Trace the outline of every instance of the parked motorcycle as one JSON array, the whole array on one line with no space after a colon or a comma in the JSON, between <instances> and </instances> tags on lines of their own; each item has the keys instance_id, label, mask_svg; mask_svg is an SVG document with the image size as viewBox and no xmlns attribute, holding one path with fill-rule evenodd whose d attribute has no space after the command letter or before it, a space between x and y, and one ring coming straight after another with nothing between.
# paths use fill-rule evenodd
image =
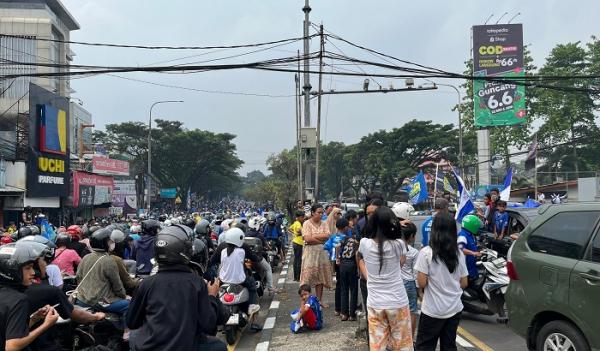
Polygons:
<instances>
[{"instance_id":1,"label":"parked motorcycle","mask_svg":"<svg viewBox=\"0 0 600 351\"><path fill-rule=\"evenodd\" d=\"M506 260L499 256L495 250L483 249L481 259L477 262L479 273L479 277L464 290L461 299L465 312L484 315L492 315L497 314L497 323L506 323L508 320L506 313L505 296L509 281L506 265Z\"/></svg>"}]
</instances>

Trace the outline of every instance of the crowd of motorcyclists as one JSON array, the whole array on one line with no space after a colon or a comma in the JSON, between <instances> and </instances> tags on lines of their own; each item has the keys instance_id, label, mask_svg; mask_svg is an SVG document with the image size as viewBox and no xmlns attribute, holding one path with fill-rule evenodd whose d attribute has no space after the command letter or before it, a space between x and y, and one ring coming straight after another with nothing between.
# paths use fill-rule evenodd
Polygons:
<instances>
[{"instance_id":1,"label":"crowd of motorcyclists","mask_svg":"<svg viewBox=\"0 0 600 351\"><path fill-rule=\"evenodd\" d=\"M277 293L272 276L273 258L281 261L286 243L283 216L272 211L263 213L244 211L238 214L230 211L217 213L167 214L119 220L84 221L78 218L72 226L56 228L54 235L41 235L40 228L33 224L23 225L4 239L0 248L0 342L3 350L74 350L78 349L147 350L226 350L226 345L215 337L218 327L226 324L232 313L219 299L219 286L239 285L247 289L249 296L243 312L250 317L259 311L258 295L264 292ZM262 330L260 325L251 323L252 330Z\"/></svg>"}]
</instances>

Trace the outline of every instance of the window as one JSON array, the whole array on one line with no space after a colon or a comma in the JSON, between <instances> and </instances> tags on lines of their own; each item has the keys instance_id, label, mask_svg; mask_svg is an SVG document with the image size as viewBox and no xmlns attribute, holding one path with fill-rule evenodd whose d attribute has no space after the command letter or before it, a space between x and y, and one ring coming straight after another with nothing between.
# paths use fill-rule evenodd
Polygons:
<instances>
[{"instance_id":1,"label":"window","mask_svg":"<svg viewBox=\"0 0 600 351\"><path fill-rule=\"evenodd\" d=\"M535 231L528 239L528 245L532 250L557 256L576 259L581 259L585 250L597 221L600 216L600 212L593 212L565 212L557 214L539 227Z\"/></svg>"},{"instance_id":2,"label":"window","mask_svg":"<svg viewBox=\"0 0 600 351\"><path fill-rule=\"evenodd\" d=\"M592 261L600 263L600 232L597 233L592 245Z\"/></svg>"},{"instance_id":3,"label":"window","mask_svg":"<svg viewBox=\"0 0 600 351\"><path fill-rule=\"evenodd\" d=\"M0 37L0 59L3 63L0 66L0 75L25 74L36 73L36 67L28 64L37 63L37 42L34 40L29 40L35 37ZM1 91L4 91L3 98L14 99L21 99L29 90L29 83L32 79L28 77L20 77L20 78L4 80Z\"/></svg>"}]
</instances>

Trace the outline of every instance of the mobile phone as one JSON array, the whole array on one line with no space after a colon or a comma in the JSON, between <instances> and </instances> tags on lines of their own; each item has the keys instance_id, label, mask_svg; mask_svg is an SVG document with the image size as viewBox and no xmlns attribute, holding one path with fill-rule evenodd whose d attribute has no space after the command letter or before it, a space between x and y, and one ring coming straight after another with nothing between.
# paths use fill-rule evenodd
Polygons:
<instances>
[{"instance_id":1,"label":"mobile phone","mask_svg":"<svg viewBox=\"0 0 600 351\"><path fill-rule=\"evenodd\" d=\"M52 306L51 307L55 309L56 308L61 304L59 303L56 304Z\"/></svg>"}]
</instances>

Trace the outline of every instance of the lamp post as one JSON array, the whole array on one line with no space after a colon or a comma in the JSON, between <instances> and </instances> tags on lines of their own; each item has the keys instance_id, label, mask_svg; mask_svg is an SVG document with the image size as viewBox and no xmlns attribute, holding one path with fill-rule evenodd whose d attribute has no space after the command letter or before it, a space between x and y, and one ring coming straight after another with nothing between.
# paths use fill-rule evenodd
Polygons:
<instances>
[{"instance_id":1,"label":"lamp post","mask_svg":"<svg viewBox=\"0 0 600 351\"><path fill-rule=\"evenodd\" d=\"M172 103L182 103L185 101L177 100L166 100L154 102L151 106L149 114L148 133L148 152L147 169L148 177L146 195L148 212L151 208L150 204L151 176L151 129L152 115L152 111L155 106L159 104Z\"/></svg>"}]
</instances>

